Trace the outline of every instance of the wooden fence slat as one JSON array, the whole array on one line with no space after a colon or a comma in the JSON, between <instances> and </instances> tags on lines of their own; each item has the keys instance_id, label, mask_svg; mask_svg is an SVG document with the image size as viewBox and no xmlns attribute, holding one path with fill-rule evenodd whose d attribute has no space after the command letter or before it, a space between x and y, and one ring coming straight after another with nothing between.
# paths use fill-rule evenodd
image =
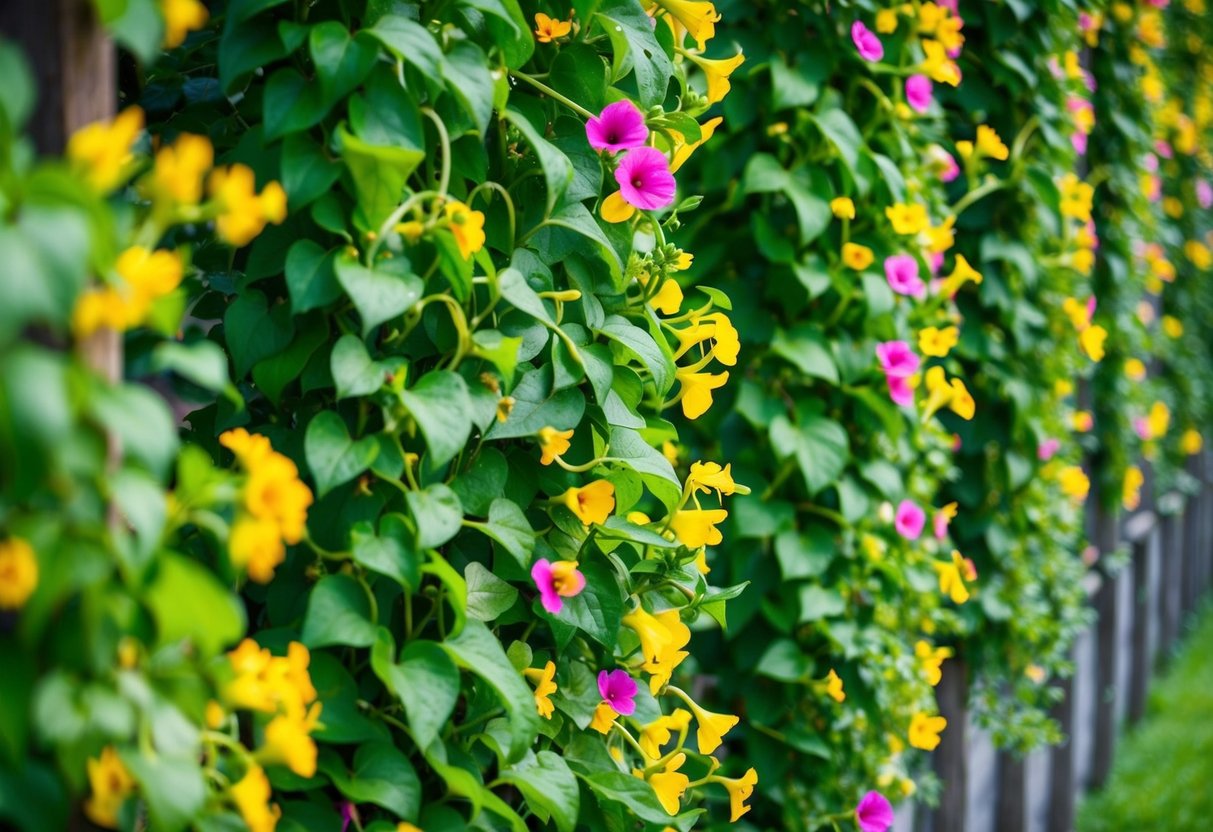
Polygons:
<instances>
[{"instance_id":1,"label":"wooden fence slat","mask_svg":"<svg viewBox=\"0 0 1213 832\"><path fill-rule=\"evenodd\" d=\"M1027 759L1007 751L1000 751L998 755L998 787L996 821L996 832L1028 832L1029 824L1027 801Z\"/></svg>"},{"instance_id":2,"label":"wooden fence slat","mask_svg":"<svg viewBox=\"0 0 1213 832\"><path fill-rule=\"evenodd\" d=\"M947 727L942 736L940 745L933 754L935 769L943 784L943 791L931 826L932 832L966 832L968 775L968 667L961 657L956 657L945 665L942 679L935 690L940 713L947 719Z\"/></svg>"},{"instance_id":3,"label":"wooden fence slat","mask_svg":"<svg viewBox=\"0 0 1213 832\"><path fill-rule=\"evenodd\" d=\"M1117 724L1118 639L1120 611L1119 598L1119 584L1121 577L1108 576L1094 597L1097 616L1096 716L1091 781L1092 788L1099 788L1105 783L1110 770L1116 740ZM1114 551L1118 545L1119 529L1115 513L1104 510L1096 499L1094 514L1094 541L1102 557Z\"/></svg>"}]
</instances>

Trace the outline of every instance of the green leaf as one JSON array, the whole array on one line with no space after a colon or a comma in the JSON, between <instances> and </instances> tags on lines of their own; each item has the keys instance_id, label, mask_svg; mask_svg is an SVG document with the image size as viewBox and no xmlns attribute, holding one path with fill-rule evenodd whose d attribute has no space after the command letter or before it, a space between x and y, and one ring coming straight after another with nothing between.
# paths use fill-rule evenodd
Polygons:
<instances>
[{"instance_id":1,"label":"green leaf","mask_svg":"<svg viewBox=\"0 0 1213 832\"><path fill-rule=\"evenodd\" d=\"M124 454L143 463L149 471L159 479L163 479L171 468L178 448L176 422L161 396L142 385L129 383L112 386L100 385L94 389L92 401L93 415L100 420L105 429L115 435ZM50 395L44 398L42 392L53 395L52 390L39 391L40 403L54 402Z\"/></svg>"},{"instance_id":2,"label":"green leaf","mask_svg":"<svg viewBox=\"0 0 1213 832\"><path fill-rule=\"evenodd\" d=\"M416 590L420 583L420 564L418 554L411 544L399 515L388 514L380 522L380 535L375 535L368 522L360 522L351 529L351 549L354 560L369 569L392 578L411 590Z\"/></svg>"},{"instance_id":3,"label":"green leaf","mask_svg":"<svg viewBox=\"0 0 1213 832\"><path fill-rule=\"evenodd\" d=\"M786 359L807 375L825 380L837 385L839 381L838 370L827 346L824 336L812 324L802 324L789 331L777 329L771 344L771 351Z\"/></svg>"},{"instance_id":4,"label":"green leaf","mask_svg":"<svg viewBox=\"0 0 1213 832\"><path fill-rule=\"evenodd\" d=\"M456 42L441 66L441 75L446 80L448 88L471 117L481 136L486 136L493 109L495 86L494 80L488 68L488 61L482 50L473 43L464 40Z\"/></svg>"},{"instance_id":5,"label":"green leaf","mask_svg":"<svg viewBox=\"0 0 1213 832\"><path fill-rule=\"evenodd\" d=\"M414 21L399 15L389 14L380 18L366 33L378 39L394 56L407 62L418 68L426 77L435 78L441 76L444 57L435 39L425 27Z\"/></svg>"},{"instance_id":6,"label":"green leaf","mask_svg":"<svg viewBox=\"0 0 1213 832\"><path fill-rule=\"evenodd\" d=\"M406 755L389 742L374 741L361 745L355 752L352 769L348 770L338 763L325 766L325 772L343 795L356 803L370 803L388 810L401 819L417 820L421 805L421 785L413 766Z\"/></svg>"},{"instance_id":7,"label":"green leaf","mask_svg":"<svg viewBox=\"0 0 1213 832\"><path fill-rule=\"evenodd\" d=\"M529 754L510 769L501 773L498 780L514 784L522 793L532 811L545 823L550 819L555 823L558 832L572 832L580 810L580 793L576 777L562 758L552 751L544 750L535 755Z\"/></svg>"},{"instance_id":8,"label":"green leaf","mask_svg":"<svg viewBox=\"0 0 1213 832\"><path fill-rule=\"evenodd\" d=\"M172 644L185 639L204 657L214 656L225 647L237 641L244 633L246 624L244 607L227 587L218 580L212 571L184 556L167 553L160 556L158 570L144 597L157 626L158 643Z\"/></svg>"},{"instance_id":9,"label":"green leaf","mask_svg":"<svg viewBox=\"0 0 1213 832\"><path fill-rule=\"evenodd\" d=\"M355 578L342 574L333 574L322 577L310 592L301 638L304 644L313 649L330 645L346 645L356 647L367 647L375 643L377 627L370 619L370 604L367 590Z\"/></svg>"},{"instance_id":10,"label":"green leaf","mask_svg":"<svg viewBox=\"0 0 1213 832\"><path fill-rule=\"evenodd\" d=\"M800 234L800 245L804 245L816 238L827 228L833 217L828 202L815 193L808 169L802 168L793 173L785 169L773 155L760 153L749 157L743 177L743 192L748 193L782 193L792 204L798 217Z\"/></svg>"},{"instance_id":11,"label":"green leaf","mask_svg":"<svg viewBox=\"0 0 1213 832\"><path fill-rule=\"evenodd\" d=\"M319 87L310 83L293 68L281 68L272 74L264 88L263 118L265 141L269 141L313 127L323 118L328 108L323 101Z\"/></svg>"},{"instance_id":12,"label":"green leaf","mask_svg":"<svg viewBox=\"0 0 1213 832\"><path fill-rule=\"evenodd\" d=\"M625 0L607 0L599 7L596 19L611 41L614 53L614 79L622 77L630 66L635 75L640 107L644 109L663 104L673 69L671 60L657 40L651 20L639 4Z\"/></svg>"},{"instance_id":13,"label":"green leaf","mask_svg":"<svg viewBox=\"0 0 1213 832\"><path fill-rule=\"evenodd\" d=\"M292 212L298 211L326 192L336 181L341 173L339 164L327 156L321 145L305 134L300 133L289 136L283 141L281 159L281 183L288 196L288 203Z\"/></svg>"},{"instance_id":14,"label":"green leaf","mask_svg":"<svg viewBox=\"0 0 1213 832\"><path fill-rule=\"evenodd\" d=\"M499 641L480 621L469 619L458 636L447 640L441 644L459 666L473 673L493 689L506 711L510 727L510 740L509 759L518 760L530 746L540 729L532 691L509 661Z\"/></svg>"},{"instance_id":15,"label":"green leaf","mask_svg":"<svg viewBox=\"0 0 1213 832\"><path fill-rule=\"evenodd\" d=\"M798 427L793 425L781 414L771 423L770 434L772 444L782 459L794 453L811 497L835 482L844 469L849 459L849 441L845 429L838 423L820 416L808 414Z\"/></svg>"},{"instance_id":16,"label":"green leaf","mask_svg":"<svg viewBox=\"0 0 1213 832\"><path fill-rule=\"evenodd\" d=\"M804 681L812 671L812 662L799 648L794 642L788 639L777 639L766 649L755 668L755 674L792 684Z\"/></svg>"},{"instance_id":17,"label":"green leaf","mask_svg":"<svg viewBox=\"0 0 1213 832\"><path fill-rule=\"evenodd\" d=\"M506 111L505 116L523 135L535 154L544 176L546 187L546 209L550 214L572 179L573 175L573 165L564 154L548 141L543 136L519 110L511 108Z\"/></svg>"},{"instance_id":18,"label":"green leaf","mask_svg":"<svg viewBox=\"0 0 1213 832\"><path fill-rule=\"evenodd\" d=\"M580 570L586 579L586 586L578 595L564 600L564 608L553 617L578 627L609 650L613 650L618 638L623 610L623 603L614 569L604 561L588 560L581 564Z\"/></svg>"},{"instance_id":19,"label":"green leaf","mask_svg":"<svg viewBox=\"0 0 1213 832\"><path fill-rule=\"evenodd\" d=\"M479 530L500 544L524 570L529 566L529 558L535 546L535 534L520 507L508 498L500 497L492 501L486 522L472 522L468 524Z\"/></svg>"},{"instance_id":20,"label":"green leaf","mask_svg":"<svg viewBox=\"0 0 1213 832\"><path fill-rule=\"evenodd\" d=\"M336 249L327 251L311 239L303 238L293 243L287 253L285 264L285 276L293 313L298 314L327 305L341 296L341 285L337 282L334 266Z\"/></svg>"},{"instance_id":21,"label":"green leaf","mask_svg":"<svg viewBox=\"0 0 1213 832\"><path fill-rule=\"evenodd\" d=\"M362 320L364 337L375 327L389 320L399 317L420 299L424 286L420 278L413 274L401 275L367 268L345 253L335 259L335 268L338 281L357 309Z\"/></svg>"},{"instance_id":22,"label":"green leaf","mask_svg":"<svg viewBox=\"0 0 1213 832\"><path fill-rule=\"evenodd\" d=\"M227 356L220 346L210 341L198 341L190 344L168 341L157 345L153 352L152 366L155 371L163 371L170 370L197 385L213 392L222 392L229 384Z\"/></svg>"},{"instance_id":23,"label":"green leaf","mask_svg":"<svg viewBox=\"0 0 1213 832\"><path fill-rule=\"evenodd\" d=\"M480 329L473 333L474 353L493 364L501 374L506 387L512 386L520 348L523 343L523 338L504 336L500 331Z\"/></svg>"},{"instance_id":24,"label":"green leaf","mask_svg":"<svg viewBox=\"0 0 1213 832\"><path fill-rule=\"evenodd\" d=\"M527 282L522 272L511 266L501 271L498 277L498 289L502 297L517 309L541 321L554 325L554 321L550 315L543 301L536 292Z\"/></svg>"},{"instance_id":25,"label":"green leaf","mask_svg":"<svg viewBox=\"0 0 1213 832\"><path fill-rule=\"evenodd\" d=\"M859 160L860 149L864 147L864 141L857 127L849 115L841 108L834 108L818 115L813 120L830 143L836 148L846 167L858 184L860 180L856 176Z\"/></svg>"},{"instance_id":26,"label":"green leaf","mask_svg":"<svg viewBox=\"0 0 1213 832\"><path fill-rule=\"evenodd\" d=\"M465 511L474 516L487 516L492 501L504 492L509 473L509 468L504 456L492 446L482 448L469 467L461 473L450 485L458 496Z\"/></svg>"},{"instance_id":27,"label":"green leaf","mask_svg":"<svg viewBox=\"0 0 1213 832\"><path fill-rule=\"evenodd\" d=\"M486 16L486 25L494 43L502 52L506 60L506 65L511 68L519 68L529 60L535 49L535 43L529 26L516 0L461 0L462 3L478 10Z\"/></svg>"},{"instance_id":28,"label":"green leaf","mask_svg":"<svg viewBox=\"0 0 1213 832\"><path fill-rule=\"evenodd\" d=\"M404 649L401 662L393 663L394 644L389 633L381 627L372 652L372 667L381 680L402 702L413 737L419 747L426 748L439 736L453 712L458 700L460 689L459 671L450 656L435 642L422 640L409 642Z\"/></svg>"},{"instance_id":29,"label":"green leaf","mask_svg":"<svg viewBox=\"0 0 1213 832\"><path fill-rule=\"evenodd\" d=\"M799 592L800 612L799 622L803 623L841 614L845 612L847 604L837 589L830 589L814 584L806 584L801 587Z\"/></svg>"},{"instance_id":30,"label":"green leaf","mask_svg":"<svg viewBox=\"0 0 1213 832\"><path fill-rule=\"evenodd\" d=\"M202 769L195 759L177 759L165 755L147 756L131 750L120 753L122 761L140 786L140 796L146 802L149 826L167 832L187 829L202 810L207 798L207 790Z\"/></svg>"},{"instance_id":31,"label":"green leaf","mask_svg":"<svg viewBox=\"0 0 1213 832\"><path fill-rule=\"evenodd\" d=\"M466 568L464 574L468 592L467 603L469 616L484 622L491 622L515 604L519 595L518 590L494 575L478 562L471 562Z\"/></svg>"},{"instance_id":32,"label":"green leaf","mask_svg":"<svg viewBox=\"0 0 1213 832\"><path fill-rule=\"evenodd\" d=\"M334 345L330 360L331 372L337 392L337 399L353 397L367 396L377 391L383 386L385 369L382 365L371 359L361 338L351 334L345 334Z\"/></svg>"},{"instance_id":33,"label":"green leaf","mask_svg":"<svg viewBox=\"0 0 1213 832\"><path fill-rule=\"evenodd\" d=\"M445 464L463 449L472 426L470 414L472 407L466 384L461 376L449 371L432 371L424 376L410 389L401 394L402 401L419 426L425 438L431 463L435 467Z\"/></svg>"},{"instance_id":34,"label":"green leaf","mask_svg":"<svg viewBox=\"0 0 1213 832\"><path fill-rule=\"evenodd\" d=\"M575 202L565 205L555 214L546 220L547 224L566 228L598 244L609 262L613 275L617 275L623 267L618 255L606 234L585 205L580 202Z\"/></svg>"},{"instance_id":35,"label":"green leaf","mask_svg":"<svg viewBox=\"0 0 1213 832\"><path fill-rule=\"evenodd\" d=\"M667 813L658 800L652 786L642 779L617 771L609 771L596 773L582 779L599 798L600 804L604 801L623 804L627 809L646 822L666 826L671 823L671 816Z\"/></svg>"},{"instance_id":36,"label":"green leaf","mask_svg":"<svg viewBox=\"0 0 1213 832\"><path fill-rule=\"evenodd\" d=\"M587 44L573 43L561 48L552 61L548 82L558 92L596 113L607 105L608 67L597 50Z\"/></svg>"},{"instance_id":37,"label":"green leaf","mask_svg":"<svg viewBox=\"0 0 1213 832\"><path fill-rule=\"evenodd\" d=\"M659 393L663 394L669 390L674 380L675 367L667 354L663 352L649 332L634 325L627 319L619 315L609 315L597 332L625 347L640 360L652 375L655 384Z\"/></svg>"},{"instance_id":38,"label":"green leaf","mask_svg":"<svg viewBox=\"0 0 1213 832\"><path fill-rule=\"evenodd\" d=\"M323 100L326 104L326 108L352 91L366 78L378 57L378 50L363 37L352 37L347 29L339 22L328 20L313 26L309 34L309 48Z\"/></svg>"},{"instance_id":39,"label":"green leaf","mask_svg":"<svg viewBox=\"0 0 1213 832\"><path fill-rule=\"evenodd\" d=\"M349 481L367 469L374 460L378 452L378 444L373 437L364 437L356 441L352 440L342 418L335 411L321 411L310 422L306 432L304 445L308 466L317 485L317 496L322 496L335 487Z\"/></svg>"},{"instance_id":40,"label":"green leaf","mask_svg":"<svg viewBox=\"0 0 1213 832\"><path fill-rule=\"evenodd\" d=\"M233 363L237 379L243 378L256 363L281 351L291 342L294 332L290 307L285 304L277 304L270 310L265 296L260 291L245 291L229 305L224 315L224 335Z\"/></svg>"},{"instance_id":41,"label":"green leaf","mask_svg":"<svg viewBox=\"0 0 1213 832\"><path fill-rule=\"evenodd\" d=\"M340 154L351 174L358 199L355 216L356 221L367 230L378 230L382 223L401 201L408 178L425 158L425 150L399 146L383 146L369 143L349 132L344 125L340 125L335 132Z\"/></svg>"},{"instance_id":42,"label":"green leaf","mask_svg":"<svg viewBox=\"0 0 1213 832\"><path fill-rule=\"evenodd\" d=\"M460 531L463 514L463 509L458 496L451 488L442 483L437 483L419 491L409 491L406 495L406 501L417 528L417 546L422 549L436 548L448 542Z\"/></svg>"}]
</instances>

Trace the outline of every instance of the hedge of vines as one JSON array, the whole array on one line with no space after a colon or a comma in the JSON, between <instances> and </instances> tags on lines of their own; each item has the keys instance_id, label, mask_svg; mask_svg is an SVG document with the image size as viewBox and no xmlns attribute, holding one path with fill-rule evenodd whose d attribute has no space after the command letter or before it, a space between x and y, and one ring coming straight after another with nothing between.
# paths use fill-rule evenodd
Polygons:
<instances>
[{"instance_id":1,"label":"hedge of vines","mask_svg":"<svg viewBox=\"0 0 1213 832\"><path fill-rule=\"evenodd\" d=\"M124 53L116 116L76 131L61 155L38 155L25 133L38 94L20 47L0 43L0 251L9 267L0 298L0 819L30 831L85 824L114 829L626 829L887 827L892 802L937 791L927 756L946 729L932 690L948 672L971 676L975 704L999 743L1022 750L1060 738L1047 715L1074 636L1089 621L1079 578L1112 555L1083 549L1083 508L1093 479L1106 506L1137 507L1153 464L1155 490L1195 487L1184 469L1210 413L1210 100L1204 2L850 2L574 0L571 7L529 0L97 1L97 11ZM107 379L95 357L115 331L124 345L120 379Z\"/></svg>"}]
</instances>

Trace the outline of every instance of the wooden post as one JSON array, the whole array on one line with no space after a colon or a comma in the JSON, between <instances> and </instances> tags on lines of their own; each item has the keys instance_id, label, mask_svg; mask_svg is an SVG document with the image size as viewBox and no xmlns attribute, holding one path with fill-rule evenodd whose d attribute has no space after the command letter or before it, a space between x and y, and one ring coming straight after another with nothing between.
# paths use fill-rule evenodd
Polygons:
<instances>
[{"instance_id":1,"label":"wooden post","mask_svg":"<svg viewBox=\"0 0 1213 832\"><path fill-rule=\"evenodd\" d=\"M1183 531L1183 509L1183 499L1178 495L1168 495L1171 512L1164 516L1162 527L1162 574L1160 593L1162 614L1159 659L1165 661L1178 635L1181 615L1182 577L1182 560L1184 544Z\"/></svg>"},{"instance_id":2,"label":"wooden post","mask_svg":"<svg viewBox=\"0 0 1213 832\"><path fill-rule=\"evenodd\" d=\"M1091 786L1098 789L1105 783L1111 768L1112 757L1116 741L1117 721L1116 715L1118 670L1119 578L1107 577L1096 594L1097 630L1096 710ZM1109 512L1100 505L1097 497L1092 503L1094 507L1094 542L1103 557L1117 548L1119 530L1115 511Z\"/></svg>"},{"instance_id":3,"label":"wooden post","mask_svg":"<svg viewBox=\"0 0 1213 832\"><path fill-rule=\"evenodd\" d=\"M1014 753L1004 750L998 753L998 786L996 824L996 832L1029 832L1029 818L1027 794L1027 759Z\"/></svg>"},{"instance_id":4,"label":"wooden post","mask_svg":"<svg viewBox=\"0 0 1213 832\"><path fill-rule=\"evenodd\" d=\"M947 719L947 726L942 735L941 743L933 755L936 772L942 782L943 789L932 827L933 832L964 832L966 824L969 750L967 736L968 670L967 665L960 656L945 664L942 678L935 691L940 713Z\"/></svg>"},{"instance_id":5,"label":"wooden post","mask_svg":"<svg viewBox=\"0 0 1213 832\"><path fill-rule=\"evenodd\" d=\"M1130 723L1136 722L1144 712L1150 667L1149 656L1149 637L1151 606L1150 542L1156 532L1156 515L1151 511L1141 511L1132 516L1125 524L1124 535L1132 547L1133 606L1130 663L1130 681L1128 695L1128 719Z\"/></svg>"},{"instance_id":6,"label":"wooden post","mask_svg":"<svg viewBox=\"0 0 1213 832\"><path fill-rule=\"evenodd\" d=\"M1073 828L1075 813L1075 745L1074 739L1076 703L1074 699L1075 679L1071 676L1061 681L1063 696L1060 702L1053 708L1052 715L1058 723L1063 736L1063 741L1050 750L1050 786L1048 820L1047 829L1067 832ZM1077 650L1071 647L1071 658L1075 666L1075 673L1079 672Z\"/></svg>"}]
</instances>

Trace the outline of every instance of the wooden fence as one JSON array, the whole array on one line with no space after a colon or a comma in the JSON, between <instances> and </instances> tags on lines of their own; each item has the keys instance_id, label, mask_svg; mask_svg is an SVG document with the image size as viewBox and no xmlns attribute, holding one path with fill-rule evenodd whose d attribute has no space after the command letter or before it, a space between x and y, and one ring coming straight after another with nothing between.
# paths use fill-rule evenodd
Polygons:
<instances>
[{"instance_id":1,"label":"wooden fence","mask_svg":"<svg viewBox=\"0 0 1213 832\"><path fill-rule=\"evenodd\" d=\"M1041 749L1023 758L994 748L988 735L974 724L965 704L968 696L966 675L960 663L948 663L937 693L940 711L949 720L944 739L934 756L937 772L945 784L939 807L901 806L894 832L1071 832L1080 795L1101 786L1108 778L1121 730L1144 715L1151 677L1165 662L1185 629L1184 624L1210 586L1213 567L1213 462L1206 454L1191 458L1189 472L1201 486L1194 496L1171 493L1125 517L1093 509L1088 516L1088 537L1102 554L1127 545L1132 560L1114 574L1105 569L1102 557L1085 582L1098 618L1073 647L1074 675L1062 683L1066 698L1053 711L1067 739L1061 746ZM1142 494L1150 493L1148 480Z\"/></svg>"}]
</instances>

